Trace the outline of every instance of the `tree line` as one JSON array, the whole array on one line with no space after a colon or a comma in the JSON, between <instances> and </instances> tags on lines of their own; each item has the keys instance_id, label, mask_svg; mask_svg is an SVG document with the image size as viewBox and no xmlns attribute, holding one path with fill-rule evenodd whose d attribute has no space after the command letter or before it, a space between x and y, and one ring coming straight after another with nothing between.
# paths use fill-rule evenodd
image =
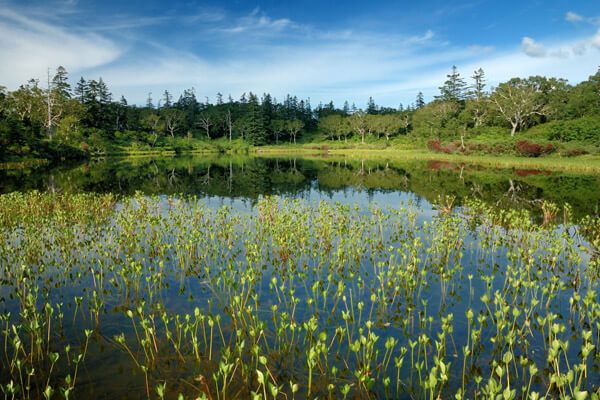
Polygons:
<instances>
[{"instance_id":1,"label":"tree line","mask_svg":"<svg viewBox=\"0 0 600 400\"><path fill-rule=\"evenodd\" d=\"M33 78L12 92L0 86L0 157L33 154L36 146L55 149L66 148L82 152L102 152L115 143L136 143L151 147L182 139L227 140L240 140L253 145L296 143L303 135L305 140L369 141L382 140L388 142L395 137L448 139L464 141L466 137L482 134L515 136L519 132L534 126L559 121L570 121L588 118L581 128L584 132L574 139L585 138L600 125L594 117L600 115L600 70L587 80L572 86L564 79L535 76L527 78L514 78L495 87L488 87L483 69L475 70L467 83L454 65L435 98L427 104L421 91L412 104L396 108L379 107L371 97L363 109L345 102L340 109L331 102L312 107L309 100L287 95L281 103L267 92L260 97L253 93L245 93L237 100L218 93L214 103L199 100L193 88L185 90L177 99L166 89L155 102L150 92L145 106L129 105L125 98L115 99L103 79L86 80L82 77L72 86L65 68L59 66L52 75L49 69L44 84ZM569 125L553 124L555 131L569 130ZM569 134L555 134L557 139L569 139Z\"/></svg>"}]
</instances>

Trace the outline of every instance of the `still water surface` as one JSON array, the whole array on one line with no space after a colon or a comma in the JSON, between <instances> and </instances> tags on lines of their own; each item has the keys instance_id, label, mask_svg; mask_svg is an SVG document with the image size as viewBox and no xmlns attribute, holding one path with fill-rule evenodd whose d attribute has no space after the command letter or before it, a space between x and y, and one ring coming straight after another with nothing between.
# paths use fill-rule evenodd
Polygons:
<instances>
[{"instance_id":1,"label":"still water surface","mask_svg":"<svg viewBox=\"0 0 600 400\"><path fill-rule=\"evenodd\" d=\"M95 329L75 394L92 398L146 398L145 376L114 338L122 333L133 343L136 333L124 311L141 306L149 313L161 307L171 315L193 313L196 308L207 315L223 315L223 336L226 342L234 336L228 291L222 283L225 278L240 284L238 272L223 273L232 264L244 269L263 269L253 291L256 296L258 318L268 321L272 318L271 306L286 307L270 283L298 268L295 282L289 282L299 300L294 313L299 325L314 317L330 339L334 328L344 325L340 308L319 310L310 300L317 289L334 297L339 282L344 282L346 294L355 296L347 306L356 312L357 302L372 303L373 294L388 280L402 286L398 277L377 276L390 262L391 248L397 249L394 260L405 268L411 243L424 242L424 248L414 247L414 276L423 275L417 289L405 287L369 316L376 322L377 348L383 355L385 339L396 338L405 347L425 332L433 341L442 329L442 319L452 315L453 338L447 352L454 369L443 394L449 396L461 386L462 348L471 331L464 313L470 308L480 316L490 309L478 299L497 290L523 310L540 294L523 288L510 288L506 266L514 266L516 250L533 249L539 271L535 281L542 287L555 287L557 279L570 283L553 298L548 295L546 309L530 310L539 316L551 309L574 337L568 357L574 363L582 343L568 303L575 290L598 292L598 285L591 275L579 276L577 286L570 286L576 272L590 261L590 252L576 250L572 256L562 254L563 265L550 270L547 254L558 246L566 246L575 229L559 225L524 238L517 234L503 242L503 229L468 225L467 218L448 223L438 220L439 210L432 205L440 198L455 197L455 216L461 215L467 199L478 199L500 210L529 210L535 223L542 223L541 202L572 205L574 219L597 214L600 203L600 176L596 174L496 168L431 161L367 160L323 157L289 158L238 157L203 157L112 159L70 166L19 171L0 171L0 192L40 190L55 193L113 193L123 197L117 208L123 213L90 233L53 227L34 233L39 241L56 234L52 241L71 240L72 249L55 247L52 243L26 244L20 230L3 230L4 239L16 250L0 259L2 268L8 271L11 265L28 264L40 293L39 303L63 304L65 325L54 338L57 349L65 345L82 346L82 329ZM170 397L180 392L197 395L199 373L210 377L211 363L179 363L173 352L164 351L151 373L151 387L166 380ZM481 327L481 344L476 362L469 365L467 388L473 394L476 376L488 378L493 361L505 354L506 348L495 346L497 321ZM306 385L304 342L297 342L292 365L271 355L280 375L300 382L305 395ZM373 398L415 398L415 379L407 363L402 370L401 390L389 392L378 382L372 389ZM541 366L545 360L544 334L534 331L516 347L515 356L524 355ZM341 249L338 258L325 247L319 223L323 215L347 218L349 226L330 234L334 249ZM3 279L1 309L19 314L18 283ZM98 291L98 270L139 266L124 275L112 273L115 281ZM253 266L247 263L248 243L266 243L266 259ZM348 370L339 382L351 382L357 364L340 357L330 361ZM585 389L598 390L598 357L591 365ZM100 323L94 324L89 311L98 295L102 298ZM533 381L533 386L544 392L550 372ZM163 262L161 283L152 282L159 259ZM212 223L199 229L192 221L199 215ZM340 204L342 209L318 208L321 201ZM231 232L220 237L216 225L231 227ZM350 342L340 344L341 354L350 353ZM432 344L426 356L431 364L436 349ZM32 259L30 254L41 246L42 252ZM391 365L383 373L396 376ZM301 234L280 240L291 231ZM265 196L279 196L280 200L264 200ZM130 201L126 196L138 194L143 196ZM223 250L226 241L233 243L228 251ZM247 393L240 382L237 393ZM373 215L385 215L387 219L380 221ZM318 393L326 395L324 385ZM357 250L356 258L347 255ZM265 227L264 237L257 234ZM267 333L275 328L267 324Z\"/></svg>"}]
</instances>

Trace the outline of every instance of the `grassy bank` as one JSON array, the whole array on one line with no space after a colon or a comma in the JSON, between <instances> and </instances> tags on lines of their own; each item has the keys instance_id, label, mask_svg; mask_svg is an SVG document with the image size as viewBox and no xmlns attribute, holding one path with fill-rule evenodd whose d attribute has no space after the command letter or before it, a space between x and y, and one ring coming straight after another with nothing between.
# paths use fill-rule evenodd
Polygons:
<instances>
[{"instance_id":1,"label":"grassy bank","mask_svg":"<svg viewBox=\"0 0 600 400\"><path fill-rule=\"evenodd\" d=\"M187 147L173 147L169 146L153 148L115 147L104 153L91 154L91 158L116 157L145 157L149 156L170 157L182 155L250 154L264 156L297 155L303 157L317 156L321 157L335 155L342 157L377 159L433 160L449 162L477 164L490 166L558 170L587 171L600 172L600 155L588 154L571 157L566 157L557 153L539 157L525 157L508 154L504 155L478 154L448 154L430 151L422 148L411 148L407 146L387 146L375 143L362 145L353 143L343 146L331 146L321 143L306 143L294 145L287 144L278 146L250 146L243 142L238 140L231 142L224 140L217 140L209 144L205 142ZM28 159L24 160L12 160L0 164L0 169L12 169L39 166L50 162L45 159Z\"/></svg>"},{"instance_id":2,"label":"grassy bank","mask_svg":"<svg viewBox=\"0 0 600 400\"><path fill-rule=\"evenodd\" d=\"M559 155L552 155L541 157L522 157L511 155L489 155L469 154L471 155L437 153L426 150L416 149L376 148L370 147L360 148L356 147L350 148L336 148L330 149L317 146L267 146L253 149L259 155L274 155L293 154L306 155L321 154L336 155L354 158L364 158L375 159L379 158L419 160L434 160L463 163L469 163L502 167L515 167L545 169L565 169L577 171L595 171L600 172L600 156L592 155L585 155L574 157L563 157Z\"/></svg>"}]
</instances>

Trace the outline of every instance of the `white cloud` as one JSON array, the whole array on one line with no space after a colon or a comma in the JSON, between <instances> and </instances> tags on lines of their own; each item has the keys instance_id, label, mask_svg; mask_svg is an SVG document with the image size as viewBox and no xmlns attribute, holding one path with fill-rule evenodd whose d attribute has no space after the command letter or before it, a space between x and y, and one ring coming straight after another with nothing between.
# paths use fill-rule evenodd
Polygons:
<instances>
[{"instance_id":1,"label":"white cloud","mask_svg":"<svg viewBox=\"0 0 600 400\"><path fill-rule=\"evenodd\" d=\"M257 6L249 15L239 18L234 26L223 28L221 31L231 33L240 33L250 31L278 31L290 26L292 26L292 22L289 18L272 19L265 14L260 12L260 10Z\"/></svg>"},{"instance_id":2,"label":"white cloud","mask_svg":"<svg viewBox=\"0 0 600 400\"><path fill-rule=\"evenodd\" d=\"M533 39L528 37L523 37L522 42L522 49L525 54L531 57L535 57L537 58L546 56L547 52L543 44L537 42Z\"/></svg>"},{"instance_id":3,"label":"white cloud","mask_svg":"<svg viewBox=\"0 0 600 400\"><path fill-rule=\"evenodd\" d=\"M596 25L600 25L600 17L585 17L579 14L570 11L566 13L565 20L572 23L584 22L589 24Z\"/></svg>"},{"instance_id":4,"label":"white cloud","mask_svg":"<svg viewBox=\"0 0 600 400\"><path fill-rule=\"evenodd\" d=\"M569 57L569 53L566 51L562 49L557 49L553 51L549 54L553 57L564 59Z\"/></svg>"},{"instance_id":5,"label":"white cloud","mask_svg":"<svg viewBox=\"0 0 600 400\"><path fill-rule=\"evenodd\" d=\"M572 49L575 56L580 56L586 53L586 42L585 40L581 40L574 45Z\"/></svg>"},{"instance_id":6,"label":"white cloud","mask_svg":"<svg viewBox=\"0 0 600 400\"><path fill-rule=\"evenodd\" d=\"M22 16L6 8L0 8L0 52L3 56L3 61L0 65L0 75L5 85L10 88L14 88L29 79L45 76L47 67L54 68L62 64L69 72L75 72L109 63L118 58L124 50L111 41L95 34L76 34L69 32L62 28Z\"/></svg>"},{"instance_id":7,"label":"white cloud","mask_svg":"<svg viewBox=\"0 0 600 400\"><path fill-rule=\"evenodd\" d=\"M494 46L484 46L476 45L472 45L467 47L474 53L479 54L484 54L492 52L495 49Z\"/></svg>"},{"instance_id":8,"label":"white cloud","mask_svg":"<svg viewBox=\"0 0 600 400\"><path fill-rule=\"evenodd\" d=\"M593 46L600 50L600 28L597 33L591 38L591 42L592 46Z\"/></svg>"},{"instance_id":9,"label":"white cloud","mask_svg":"<svg viewBox=\"0 0 600 400\"><path fill-rule=\"evenodd\" d=\"M570 11L566 13L565 20L569 22L579 22L584 20L584 18L580 15L576 13Z\"/></svg>"}]
</instances>

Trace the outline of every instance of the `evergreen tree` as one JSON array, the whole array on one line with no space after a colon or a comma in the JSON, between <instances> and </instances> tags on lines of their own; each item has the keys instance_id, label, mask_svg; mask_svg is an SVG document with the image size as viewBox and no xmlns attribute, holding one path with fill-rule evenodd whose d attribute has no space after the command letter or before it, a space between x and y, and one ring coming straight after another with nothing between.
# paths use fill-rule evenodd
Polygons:
<instances>
[{"instance_id":1,"label":"evergreen tree","mask_svg":"<svg viewBox=\"0 0 600 400\"><path fill-rule=\"evenodd\" d=\"M149 92L148 95L146 103L146 107L152 109L154 108L152 96L152 92Z\"/></svg>"},{"instance_id":2,"label":"evergreen tree","mask_svg":"<svg viewBox=\"0 0 600 400\"><path fill-rule=\"evenodd\" d=\"M98 100L103 104L109 104L112 100L112 94L109 90L107 85L106 85L103 80L100 76L97 86L98 90Z\"/></svg>"},{"instance_id":3,"label":"evergreen tree","mask_svg":"<svg viewBox=\"0 0 600 400\"><path fill-rule=\"evenodd\" d=\"M263 94L261 105L263 118L264 120L264 126L269 126L271 121L273 117L274 107L271 95L267 93Z\"/></svg>"},{"instance_id":4,"label":"evergreen tree","mask_svg":"<svg viewBox=\"0 0 600 400\"><path fill-rule=\"evenodd\" d=\"M420 91L417 95L416 100L414 106L414 108L420 109L420 108L424 107L425 103L423 93L421 92ZM409 107L410 109L410 106Z\"/></svg>"},{"instance_id":5,"label":"evergreen tree","mask_svg":"<svg viewBox=\"0 0 600 400\"><path fill-rule=\"evenodd\" d=\"M170 108L172 105L172 96L169 92L168 90L165 90L163 95L164 105L163 107L166 108Z\"/></svg>"},{"instance_id":6,"label":"evergreen tree","mask_svg":"<svg viewBox=\"0 0 600 400\"><path fill-rule=\"evenodd\" d=\"M71 98L71 88L68 82L68 74L65 68L59 65L52 80L52 84L53 90L56 95L60 100L65 101Z\"/></svg>"},{"instance_id":7,"label":"evergreen tree","mask_svg":"<svg viewBox=\"0 0 600 400\"><path fill-rule=\"evenodd\" d=\"M85 78L81 77L76 86L74 90L75 95L79 100L82 103L84 103L86 99L89 89L89 87L87 83L84 79Z\"/></svg>"},{"instance_id":8,"label":"evergreen tree","mask_svg":"<svg viewBox=\"0 0 600 400\"><path fill-rule=\"evenodd\" d=\"M482 68L477 69L479 70L474 71L474 75L471 77L474 81L473 85L471 85L471 90L469 94L476 100L479 101L483 97L486 84L485 83L486 79L485 78L485 74Z\"/></svg>"},{"instance_id":9,"label":"evergreen tree","mask_svg":"<svg viewBox=\"0 0 600 400\"><path fill-rule=\"evenodd\" d=\"M452 70L447 76L447 80L445 81L443 86L439 87L440 91L440 95L435 97L436 99L446 101L461 101L465 99L465 93L467 85L465 81L460 76L457 70L456 66L452 66Z\"/></svg>"},{"instance_id":10,"label":"evergreen tree","mask_svg":"<svg viewBox=\"0 0 600 400\"><path fill-rule=\"evenodd\" d=\"M367 111L366 109L367 114L369 114L374 115L378 113L378 108L374 101L372 97L369 97L369 100L367 106Z\"/></svg>"},{"instance_id":11,"label":"evergreen tree","mask_svg":"<svg viewBox=\"0 0 600 400\"><path fill-rule=\"evenodd\" d=\"M349 114L350 108L348 101L345 101L343 106L343 110L341 110L345 113L343 114Z\"/></svg>"},{"instance_id":12,"label":"evergreen tree","mask_svg":"<svg viewBox=\"0 0 600 400\"><path fill-rule=\"evenodd\" d=\"M265 129L264 120L261 108L258 101L258 97L250 92L248 100L248 109L247 138L250 143L254 145L261 145L266 143L267 137L267 133Z\"/></svg>"}]
</instances>

